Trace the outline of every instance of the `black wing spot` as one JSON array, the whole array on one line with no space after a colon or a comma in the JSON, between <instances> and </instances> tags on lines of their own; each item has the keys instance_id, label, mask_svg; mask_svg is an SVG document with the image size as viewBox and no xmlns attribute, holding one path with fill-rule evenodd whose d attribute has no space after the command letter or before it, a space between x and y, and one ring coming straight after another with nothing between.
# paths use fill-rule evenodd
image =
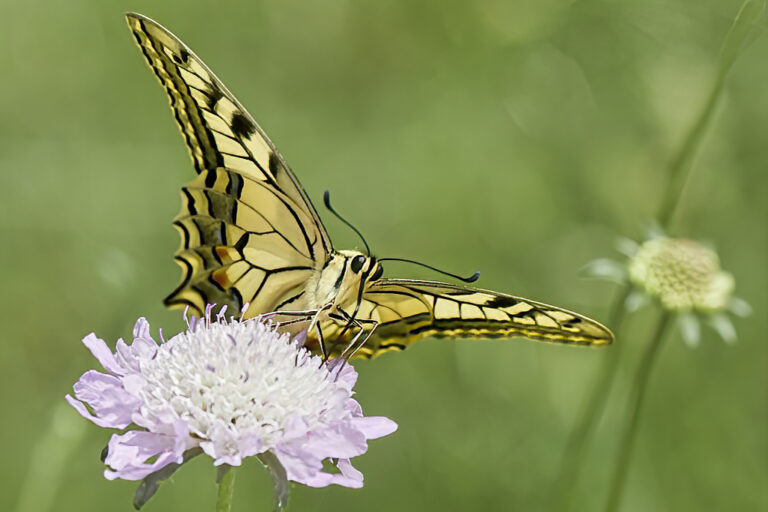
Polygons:
<instances>
[{"instance_id":1,"label":"black wing spot","mask_svg":"<svg viewBox=\"0 0 768 512\"><path fill-rule=\"evenodd\" d=\"M243 178L239 174L232 172L228 172L229 181L226 188L226 192L236 198L240 197L244 182Z\"/></svg>"},{"instance_id":2,"label":"black wing spot","mask_svg":"<svg viewBox=\"0 0 768 512\"><path fill-rule=\"evenodd\" d=\"M178 64L188 64L190 55L188 51L183 48L181 48L178 54L173 53L173 60Z\"/></svg>"},{"instance_id":3,"label":"black wing spot","mask_svg":"<svg viewBox=\"0 0 768 512\"><path fill-rule=\"evenodd\" d=\"M172 223L176 226L181 230L182 245L183 249L189 249L190 245L190 234L188 230L184 225L184 224L178 221Z\"/></svg>"},{"instance_id":4,"label":"black wing spot","mask_svg":"<svg viewBox=\"0 0 768 512\"><path fill-rule=\"evenodd\" d=\"M212 111L215 111L215 107L219 100L225 96L223 92L218 85L212 82L210 85L210 90L208 93L207 107Z\"/></svg>"},{"instance_id":5,"label":"black wing spot","mask_svg":"<svg viewBox=\"0 0 768 512\"><path fill-rule=\"evenodd\" d=\"M201 298L202 299L204 304L209 304L210 302L209 298L207 294L203 289L198 286L191 286L191 288L194 292L198 293Z\"/></svg>"},{"instance_id":6,"label":"black wing spot","mask_svg":"<svg viewBox=\"0 0 768 512\"><path fill-rule=\"evenodd\" d=\"M206 187L212 189L214 186L216 182L217 178L217 173L214 171L206 171L206 176L204 182Z\"/></svg>"},{"instance_id":7,"label":"black wing spot","mask_svg":"<svg viewBox=\"0 0 768 512\"><path fill-rule=\"evenodd\" d=\"M519 303L517 299L507 296L495 296L485 304L485 306L495 308L499 308L510 307L515 305Z\"/></svg>"},{"instance_id":8,"label":"black wing spot","mask_svg":"<svg viewBox=\"0 0 768 512\"><path fill-rule=\"evenodd\" d=\"M232 116L231 123L232 130L235 135L244 138L249 137L255 133L256 129L255 124L241 112L235 111Z\"/></svg>"},{"instance_id":9,"label":"black wing spot","mask_svg":"<svg viewBox=\"0 0 768 512\"><path fill-rule=\"evenodd\" d=\"M196 201L187 188L181 188L182 192L187 199L187 205L186 205L190 215L197 215L198 211L195 204Z\"/></svg>"},{"instance_id":10,"label":"black wing spot","mask_svg":"<svg viewBox=\"0 0 768 512\"><path fill-rule=\"evenodd\" d=\"M388 349L393 348L398 350L403 351L406 349L406 345L398 343L385 343L381 344L379 348L384 349Z\"/></svg>"},{"instance_id":11,"label":"black wing spot","mask_svg":"<svg viewBox=\"0 0 768 512\"><path fill-rule=\"evenodd\" d=\"M244 304L242 295L237 288L233 287L228 290L228 291L238 311L242 311Z\"/></svg>"},{"instance_id":12,"label":"black wing spot","mask_svg":"<svg viewBox=\"0 0 768 512\"><path fill-rule=\"evenodd\" d=\"M281 168L281 163L279 159L273 151L269 156L269 161L268 163L269 171L276 180Z\"/></svg>"},{"instance_id":13,"label":"black wing spot","mask_svg":"<svg viewBox=\"0 0 768 512\"><path fill-rule=\"evenodd\" d=\"M243 234L237 242L234 247L242 254L248 243L249 238L249 234L247 233Z\"/></svg>"}]
</instances>

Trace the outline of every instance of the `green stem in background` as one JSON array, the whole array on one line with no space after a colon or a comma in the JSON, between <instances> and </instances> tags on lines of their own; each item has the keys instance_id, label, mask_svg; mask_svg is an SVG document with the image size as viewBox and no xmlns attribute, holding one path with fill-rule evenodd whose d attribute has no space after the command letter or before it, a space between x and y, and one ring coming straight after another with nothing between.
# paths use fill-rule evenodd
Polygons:
<instances>
[{"instance_id":1,"label":"green stem in background","mask_svg":"<svg viewBox=\"0 0 768 512\"><path fill-rule=\"evenodd\" d=\"M231 512L233 499L236 473L233 467L228 465L223 465L218 468L217 479L217 490L216 512Z\"/></svg>"},{"instance_id":2,"label":"green stem in background","mask_svg":"<svg viewBox=\"0 0 768 512\"><path fill-rule=\"evenodd\" d=\"M284 512L288 502L290 488L285 469L274 454L271 452L267 451L258 455L259 459L269 471L274 483L274 491L273 512Z\"/></svg>"},{"instance_id":3,"label":"green stem in background","mask_svg":"<svg viewBox=\"0 0 768 512\"><path fill-rule=\"evenodd\" d=\"M728 74L738 57L761 32L765 25L766 0L746 0L742 5L723 43L709 95L678 150L670 160L668 168L668 184L660 205L659 220L662 227L667 231L689 177L694 159L700 148L703 137L710 123ZM566 447L557 482L560 496L560 509L564 509L576 484L579 466L582 462L586 444L605 408L615 375L622 343L620 339L605 357L589 398L585 400ZM613 328L618 337L621 323L625 314L624 304L631 290L631 285L625 284L613 306L609 327Z\"/></svg>"},{"instance_id":4,"label":"green stem in background","mask_svg":"<svg viewBox=\"0 0 768 512\"><path fill-rule=\"evenodd\" d=\"M630 415L621 438L617 456L615 469L610 487L610 494L605 508L605 512L613 512L618 510L631 461L632 448L639 421L640 414L650 373L657 358L659 351L671 314L665 311L659 320L651 340L644 353L634 381L629 403Z\"/></svg>"},{"instance_id":5,"label":"green stem in background","mask_svg":"<svg viewBox=\"0 0 768 512\"><path fill-rule=\"evenodd\" d=\"M760 33L764 27L764 18L766 10L765 0L746 0L742 5L723 43L710 90L703 107L696 118L678 150L671 159L668 169L668 184L661 202L658 218L659 224L667 230L691 173L692 165L722 93L728 73L739 56Z\"/></svg>"},{"instance_id":6,"label":"green stem in background","mask_svg":"<svg viewBox=\"0 0 768 512\"><path fill-rule=\"evenodd\" d=\"M593 384L593 391L584 402L575 424L568 439L561 461L556 485L558 500L553 510L567 510L571 494L577 483L580 473L578 469L582 462L586 445L590 434L595 428L602 416L616 371L620 353L624 344L617 343L604 353L600 362L599 372ZM630 285L624 285L614 305L609 318L609 324L614 330L614 334L618 337L626 311L624 305L631 291Z\"/></svg>"},{"instance_id":7,"label":"green stem in background","mask_svg":"<svg viewBox=\"0 0 768 512\"><path fill-rule=\"evenodd\" d=\"M20 489L16 512L42 512L60 508L53 506L57 492L67 467L71 455L79 448L86 429L86 423L61 397L53 407L53 412L49 426L47 430L34 446L29 458L29 468Z\"/></svg>"}]
</instances>

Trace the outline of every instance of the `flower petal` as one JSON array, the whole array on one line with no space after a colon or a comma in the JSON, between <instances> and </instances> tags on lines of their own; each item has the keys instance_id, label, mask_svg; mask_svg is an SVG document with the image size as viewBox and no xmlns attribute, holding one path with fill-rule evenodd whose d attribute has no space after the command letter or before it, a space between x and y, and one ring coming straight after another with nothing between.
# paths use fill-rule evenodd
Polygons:
<instances>
[{"instance_id":1,"label":"flower petal","mask_svg":"<svg viewBox=\"0 0 768 512\"><path fill-rule=\"evenodd\" d=\"M720 313L711 316L709 321L710 325L714 328L725 342L730 344L736 342L737 338L736 331L729 317L725 314Z\"/></svg>"},{"instance_id":2,"label":"flower petal","mask_svg":"<svg viewBox=\"0 0 768 512\"><path fill-rule=\"evenodd\" d=\"M614 260L607 258L599 258L589 262L581 269L580 273L587 277L603 279L621 284L626 283L628 278L626 266Z\"/></svg>"},{"instance_id":3,"label":"flower petal","mask_svg":"<svg viewBox=\"0 0 768 512\"><path fill-rule=\"evenodd\" d=\"M171 463L183 463L183 450L179 450L179 444L174 436L143 431L133 430L121 435L113 434L108 446L108 453L104 462L112 469L106 469L104 474L106 478L111 480L118 478L129 480L140 480ZM151 463L147 464L146 461L153 457L157 458Z\"/></svg>"},{"instance_id":4,"label":"flower petal","mask_svg":"<svg viewBox=\"0 0 768 512\"><path fill-rule=\"evenodd\" d=\"M286 476L289 480L310 485L308 482L313 480L322 469L322 460L303 450L298 447L285 444L279 444L272 451L286 471Z\"/></svg>"},{"instance_id":5,"label":"flower petal","mask_svg":"<svg viewBox=\"0 0 768 512\"><path fill-rule=\"evenodd\" d=\"M116 347L116 359L126 370L132 373L140 373L140 360L151 359L156 354L158 347L157 342L151 337L149 324L145 318L142 317L137 320L133 330L134 339L130 346L122 340L118 340Z\"/></svg>"},{"instance_id":6,"label":"flower petal","mask_svg":"<svg viewBox=\"0 0 768 512\"><path fill-rule=\"evenodd\" d=\"M94 370L90 370L84 374L73 387L76 400L67 394L67 400L80 414L102 428L124 428L131 423L133 413L137 410L142 402L124 390L120 379L114 376L105 374ZM84 406L83 402L91 408L93 414Z\"/></svg>"},{"instance_id":7,"label":"flower petal","mask_svg":"<svg viewBox=\"0 0 768 512\"><path fill-rule=\"evenodd\" d=\"M363 454L367 449L366 437L363 432L352 427L352 425L338 424L333 427L326 428L321 430L317 429L310 432L307 440L301 444L301 448L321 460L328 458L350 458Z\"/></svg>"},{"instance_id":8,"label":"flower petal","mask_svg":"<svg viewBox=\"0 0 768 512\"><path fill-rule=\"evenodd\" d=\"M693 347L698 346L700 339L700 326L699 321L695 314L691 313L683 313L678 316L678 324L684 341L688 346Z\"/></svg>"},{"instance_id":9,"label":"flower petal","mask_svg":"<svg viewBox=\"0 0 768 512\"><path fill-rule=\"evenodd\" d=\"M333 482L335 483L349 487L353 487L358 488L363 486L363 474L352 465L349 459L338 459L337 466L344 478L344 482Z\"/></svg>"},{"instance_id":10,"label":"flower petal","mask_svg":"<svg viewBox=\"0 0 768 512\"><path fill-rule=\"evenodd\" d=\"M210 440L201 442L200 445L204 452L213 458L215 466L226 464L233 466L239 466L245 457L252 456L264 451L262 438L260 436L250 433L238 437L228 429L222 425L215 425L208 433Z\"/></svg>"},{"instance_id":11,"label":"flower petal","mask_svg":"<svg viewBox=\"0 0 768 512\"><path fill-rule=\"evenodd\" d=\"M356 382L358 375L351 364L341 358L337 358L328 361L326 364L330 371L329 373L329 377L334 379L346 389L350 391L352 390Z\"/></svg>"},{"instance_id":12,"label":"flower petal","mask_svg":"<svg viewBox=\"0 0 768 512\"><path fill-rule=\"evenodd\" d=\"M116 360L114 355L103 340L97 337L94 333L89 333L82 341L83 343L97 359L104 369L115 375L123 375L125 372L124 368L120 366Z\"/></svg>"},{"instance_id":13,"label":"flower petal","mask_svg":"<svg viewBox=\"0 0 768 512\"><path fill-rule=\"evenodd\" d=\"M320 471L305 479L300 483L312 487L324 487L332 484L339 485L351 488L361 488L363 485L363 474L353 467L349 459L339 459L336 465L341 473L329 473Z\"/></svg>"},{"instance_id":14,"label":"flower petal","mask_svg":"<svg viewBox=\"0 0 768 512\"><path fill-rule=\"evenodd\" d=\"M354 418L351 420L354 427L363 433L366 439L376 439L390 434L396 431L399 426L394 421L386 417L380 417L366 417Z\"/></svg>"},{"instance_id":15,"label":"flower petal","mask_svg":"<svg viewBox=\"0 0 768 512\"><path fill-rule=\"evenodd\" d=\"M728 310L738 316L742 317L746 317L752 314L752 308L749 303L742 299L737 297L731 297L729 302L727 306Z\"/></svg>"},{"instance_id":16,"label":"flower petal","mask_svg":"<svg viewBox=\"0 0 768 512\"><path fill-rule=\"evenodd\" d=\"M625 309L629 312L634 312L638 310L650 302L650 298L644 293L638 290L633 290L627 297L624 305Z\"/></svg>"},{"instance_id":17,"label":"flower petal","mask_svg":"<svg viewBox=\"0 0 768 512\"><path fill-rule=\"evenodd\" d=\"M615 247L618 252L631 259L638 251L641 246L635 241L629 238L623 237L619 237L615 242Z\"/></svg>"}]
</instances>

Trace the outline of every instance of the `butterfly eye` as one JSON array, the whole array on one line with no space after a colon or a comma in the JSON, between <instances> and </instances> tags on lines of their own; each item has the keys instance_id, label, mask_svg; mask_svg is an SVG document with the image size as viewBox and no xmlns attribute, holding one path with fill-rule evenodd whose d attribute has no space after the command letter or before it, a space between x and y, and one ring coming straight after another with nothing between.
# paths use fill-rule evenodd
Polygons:
<instances>
[{"instance_id":1,"label":"butterfly eye","mask_svg":"<svg viewBox=\"0 0 768 512\"><path fill-rule=\"evenodd\" d=\"M374 273L371 277L371 281L375 281L381 278L383 273L383 266L379 265Z\"/></svg>"},{"instance_id":2,"label":"butterfly eye","mask_svg":"<svg viewBox=\"0 0 768 512\"><path fill-rule=\"evenodd\" d=\"M361 270L366 260L365 256L359 255L353 258L350 264L351 270L355 273L359 273Z\"/></svg>"}]
</instances>

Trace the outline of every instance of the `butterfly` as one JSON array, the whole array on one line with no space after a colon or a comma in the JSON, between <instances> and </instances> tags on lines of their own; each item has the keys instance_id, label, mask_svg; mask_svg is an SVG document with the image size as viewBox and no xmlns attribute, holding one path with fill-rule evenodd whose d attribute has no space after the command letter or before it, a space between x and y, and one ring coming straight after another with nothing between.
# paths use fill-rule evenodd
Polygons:
<instances>
[{"instance_id":1,"label":"butterfly","mask_svg":"<svg viewBox=\"0 0 768 512\"><path fill-rule=\"evenodd\" d=\"M246 318L269 313L286 317L283 323L310 322L306 345L326 357L375 356L387 351L404 349L416 340L425 337L478 338L521 337L579 345L601 345L613 342L611 330L590 318L539 302L464 285L422 280L384 278L382 262L367 251L336 250L311 200L266 134L211 70L181 40L156 22L140 14L129 13L126 20L144 57L165 90L198 176L181 188L182 209L173 222L182 239L174 258L183 270L183 281L164 301L170 307L187 307L200 316L210 302L245 311ZM334 213L327 194L325 204Z\"/></svg>"}]
</instances>

